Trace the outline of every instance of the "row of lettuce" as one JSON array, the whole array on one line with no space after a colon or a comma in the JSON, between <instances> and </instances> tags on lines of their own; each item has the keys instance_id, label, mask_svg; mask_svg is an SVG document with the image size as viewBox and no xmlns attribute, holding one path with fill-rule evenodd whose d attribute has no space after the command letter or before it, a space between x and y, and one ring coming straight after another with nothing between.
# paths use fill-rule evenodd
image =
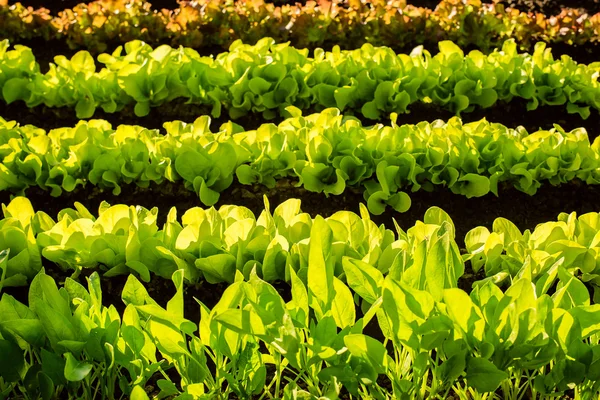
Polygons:
<instances>
[{"instance_id":1,"label":"row of lettuce","mask_svg":"<svg viewBox=\"0 0 600 400\"><path fill-rule=\"evenodd\" d=\"M534 54L518 53L514 40L506 41L501 48L487 55L475 50L466 55L457 45L449 41L438 42L440 52L433 56L421 47L415 49L409 54L397 54L389 48L366 45L356 50L342 51L336 46L330 53L318 48L310 58L308 49L297 49L286 44L276 44L272 38L263 38L254 46L235 41L230 50L214 58L201 56L192 48L160 46L155 49L141 41L133 41L119 47L111 54L101 54L97 60L105 66L97 72L94 58L86 51L80 51L71 58L56 56L47 73L42 73L30 48L18 45L10 51L8 39L0 42L0 84L2 100L9 104L16 101L23 101L27 106L74 107L78 118L91 118L98 107L108 113L120 112L126 106L134 107L136 116L147 116L152 108L167 104L178 98L210 109L213 116L219 117L224 109L232 120L250 114L260 114L269 120L285 113L285 108L292 105L304 110L334 107L375 120L391 112L407 113L412 104L429 104L458 114L516 99L527 100L527 110L533 110L541 105L562 106L569 113L579 113L583 119L600 109L599 63L579 64L566 55L556 60L543 42L536 43Z\"/></svg>"},{"instance_id":2,"label":"row of lettuce","mask_svg":"<svg viewBox=\"0 0 600 400\"><path fill-rule=\"evenodd\" d=\"M45 8L35 10L18 3L9 6L0 2L0 37L18 41L36 38L65 40L69 47L87 49L93 52L102 52L112 45L138 39L153 43L169 43L173 46L181 45L201 49L227 48L237 39L254 44L263 37L273 37L279 42L291 41L294 46L314 48L335 43L348 50L368 43L378 46L386 45L396 49L436 43L441 40L453 40L463 47L474 46L485 51L498 46L506 39L514 38L524 50L539 41L572 45L596 44L600 33L600 13L592 16L575 9L566 8L557 16L527 13L478 0L442 0L434 10L407 5L404 0L383 1L370 1L326 0L277 6L261 0L204 0L180 3L178 9L155 12L149 3L139 0L116 2L96 1L59 12L55 17Z\"/></svg>"},{"instance_id":3,"label":"row of lettuce","mask_svg":"<svg viewBox=\"0 0 600 400\"><path fill-rule=\"evenodd\" d=\"M492 232L470 232L467 246L481 246L466 257L485 257L486 269L496 267L498 254L508 264L509 282L501 289L494 278L474 282L472 291L457 288L465 269L454 235L454 226L448 215L438 208L428 209L423 221L405 231L399 228L396 233L375 225L364 210L361 216L343 211L325 219L300 213L298 200L288 200L270 214L268 206L257 219L242 207L229 206L216 210L191 209L183 216L184 226L177 224L173 210L163 232L152 227L153 211L124 206L104 207L96 221L83 207L63 211L61 221L47 233L37 231L50 222L48 215L33 212L26 200L20 197L4 208L6 217L2 222L2 238L16 237L18 231L41 244L50 241L59 242L40 251L53 258L88 257L88 250L98 250L103 262L109 263L116 250L123 263L132 254L161 253L162 275L170 275L177 292L165 305L157 303L134 275L129 275L121 296L126 307L119 312L114 304L103 306L100 276L95 272L87 278L87 288L69 277L60 288L43 270L36 274L30 285L27 305L4 293L0 301L0 396L108 398L127 396L135 400L148 399L144 387L151 379L159 388L158 398L203 399L251 398L255 395L288 399L338 398L421 399L438 397L485 398L490 391L500 398L555 398L568 391L580 399L596 399L600 390L600 306L591 301L587 288L577 276L597 254L599 213L561 215L558 220L522 233L507 220L497 219ZM201 319L190 321L184 299L185 281L193 279L194 267L184 266L191 251L202 256L199 268L213 275L224 260L231 264L230 284L212 310L197 299ZM267 281L285 278L291 291L284 296ZM13 249L0 253L3 272L14 257ZM217 247L230 249L230 253L215 254ZM501 241L489 245L493 235Z\"/></svg>"},{"instance_id":4,"label":"row of lettuce","mask_svg":"<svg viewBox=\"0 0 600 400\"><path fill-rule=\"evenodd\" d=\"M56 221L43 211L35 211L27 198L17 197L3 210L5 218L0 221L0 245L7 253L2 265L0 287L27 285L47 262L66 273L78 276L82 271L101 270L106 277L133 273L148 283L153 276L169 279L175 271L182 270L188 283L233 283L239 276L248 279L252 272L269 282L290 281L293 274L305 278L311 263L311 247L315 239L313 229L317 225L327 232L327 254L334 276L339 277L359 274L351 264L367 265L383 274L399 269L423 283L433 293L440 294L444 282L462 277L467 260L474 274L484 275L485 279L473 285L480 286L488 281L502 286L524 277L533 283L538 295L555 292L557 282L565 283L575 277L576 296L581 288L588 296L584 283L595 291L594 298L600 298L600 213L588 213L578 217L575 213L559 215L557 221L540 224L532 231L521 232L514 224L503 218L496 219L491 232L485 227L474 228L465 235L465 252L462 256L457 245L441 242L434 246L435 226L447 224L448 237L454 244L455 234L451 218L442 210L434 206L425 213L424 220L406 231L396 224L396 232L374 224L363 204L360 215L346 211L340 211L325 219L301 212L299 200L291 199L279 205L272 213L266 198L264 211L257 217L246 207L229 205L214 209L191 208L178 219L176 208L171 209L161 230L157 222L158 209L102 203L96 216L79 203L60 212ZM431 265L421 271L421 267L440 262L441 266Z\"/></svg>"},{"instance_id":5,"label":"row of lettuce","mask_svg":"<svg viewBox=\"0 0 600 400\"><path fill-rule=\"evenodd\" d=\"M480 197L490 193L497 195L503 187L512 187L532 195L545 183L555 185L577 181L592 185L600 183L600 137L592 143L582 127L566 133L559 125L550 130L541 130L530 134L522 128L513 129L483 120L464 124L457 116L447 121L422 122L416 125L398 125L394 114L390 125L363 126L356 118L343 116L337 108L302 117L300 110L290 107L286 111L294 116L278 124L263 124L256 130L247 131L231 122L222 125L217 133L210 132L210 117L204 115L191 124L178 121L164 123L165 132L129 125L120 125L115 129L105 120L80 121L75 127L54 129L48 132L30 125L23 126L0 119L0 189L22 194L30 187L38 187L56 196L82 188L90 184L118 195L124 185L136 185L143 188L168 182L183 183L185 188L197 194L204 205L212 206L218 202L221 194L234 184L257 185L274 188L282 181L293 181L295 186L327 195L340 195L347 191L361 190L370 212L379 215L388 207L403 213L411 207L410 192L448 188L454 193L470 197Z\"/></svg>"}]
</instances>

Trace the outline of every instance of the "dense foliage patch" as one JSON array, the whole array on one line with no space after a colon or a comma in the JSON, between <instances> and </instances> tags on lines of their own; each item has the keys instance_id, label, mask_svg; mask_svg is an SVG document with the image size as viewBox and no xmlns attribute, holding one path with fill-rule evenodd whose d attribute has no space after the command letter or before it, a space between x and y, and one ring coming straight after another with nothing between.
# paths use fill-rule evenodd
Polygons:
<instances>
[{"instance_id":1,"label":"dense foliage patch","mask_svg":"<svg viewBox=\"0 0 600 400\"><path fill-rule=\"evenodd\" d=\"M220 196L235 181L247 185L258 183L273 188L279 180L290 178L309 191L340 196L349 186L361 189L370 212L380 215L388 206L399 212L406 212L412 203L407 192L447 187L454 193L470 197L481 197L491 192L498 196L501 187L512 186L533 196L544 182L555 185L575 181L600 184L600 137L591 144L584 129L565 132L558 125L550 131L541 130L530 134L522 128L512 129L485 120L464 124L457 117L447 121L422 122L416 125L397 125L395 115L390 126L378 125L365 127L355 118L345 117L336 109L328 109L320 113L304 117L298 109L291 107L287 111L294 115L278 125L265 124L256 130L247 131L232 122L223 125L218 133L209 130L210 118L205 115L190 125L179 121L164 123L166 134L137 126L121 125L114 129L104 120L81 121L76 127L55 129L49 132L30 126L22 126L0 119L0 189L20 193L33 186L49 190L54 197L91 184L119 195L122 185L133 184L143 187L156 183L183 181L188 189L198 194L200 201L209 206L218 203Z\"/></svg>"},{"instance_id":2,"label":"dense foliage patch","mask_svg":"<svg viewBox=\"0 0 600 400\"><path fill-rule=\"evenodd\" d=\"M177 380L159 380L160 396L183 395L182 399L227 398L232 393L243 399L266 392L289 399L339 395L342 391L357 397L407 399L439 395L495 392L503 396L557 395L573 387L584 398L590 398L600 384L599 305L592 305L585 286L574 274L578 269L564 263L563 250L556 248L554 271L533 284L531 272L514 276L506 290L499 289L492 279L476 282L470 294L457 287L465 270L454 236L453 221L441 209L433 208L414 227L394 233L375 226L368 218L343 211L328 219L307 217L299 212L299 202L291 199L271 214L268 209L255 220L241 207L190 211L183 217L185 228L172 219L161 233L151 228L152 212L123 206L105 207L96 222L82 206L64 212L61 222L46 233L37 232L42 254L71 259L83 266L88 248L105 262L119 259L141 265L130 257L153 250L172 265L172 279L178 291L165 307L153 300L139 281L130 274L121 296L126 308L121 312L103 305L99 276L95 273L88 278L88 290L69 277L59 290L53 279L41 271L30 284L28 306L5 294L0 301L0 355L12 368L0 368L0 389L5 396L18 391L51 399L54 391L91 397L96 390L113 397L117 390L136 399L148 398L142 387L155 373L175 368ZM153 245L142 251L151 236L165 244L203 253L214 253L220 244L232 247L231 253L211 254L195 261L207 278L224 272L223 261L231 258L230 285L212 310L199 302L201 321L187 320L184 311L184 282L194 276L193 268L179 269L169 248ZM24 229L29 239L49 221L43 213L35 213L22 197L4 208L9 217L2 221L2 234ZM496 234L511 245L520 233L502 220ZM268 281L285 278L292 287L287 301ZM11 249L1 254L2 278L15 262ZM599 215L569 216L576 230ZM264 262L247 259L252 253L264 256ZM44 247L44 242L53 240L60 244ZM59 238L65 228L73 236ZM18 246L33 249L39 245L31 243ZM383 376L390 384L378 384Z\"/></svg>"},{"instance_id":3,"label":"dense foliage patch","mask_svg":"<svg viewBox=\"0 0 600 400\"><path fill-rule=\"evenodd\" d=\"M141 0L98 0L57 14L0 1L0 111L22 121L0 120L0 191L13 193L0 221L0 399L254 399L497 400L598 399L600 385L600 212L576 205L581 214L563 212L554 221L518 226L490 207L488 226L463 221L457 228L447 212L415 200L418 191L448 194L436 203L455 211L463 197L512 200L503 190L535 196L543 185L589 188L600 183L600 136L592 142L584 128L567 131L559 126L583 121L591 127L600 112L600 62L580 64L567 55L555 59L547 43L560 44L560 54L576 54L568 44L594 46L600 34L600 17L565 8L558 17L527 13L477 0L442 0L435 10L414 7L401 0L324 0L278 6L259 0L182 0L178 9L157 11ZM463 123L460 113L487 112L496 104L501 112L530 111L560 123L544 131L533 117L531 132L472 115ZM47 131L21 121L54 128L43 119L49 114L60 117L73 112L82 120L101 114L120 126L98 118ZM421 221L374 223L384 213L406 213L413 203ZM398 122L410 110L432 114L414 125ZM309 214L296 196L322 192ZM255 192L266 186L279 205L273 208ZM172 122L161 121L158 106L178 113ZM55 204L23 195L50 193ZM258 129L247 130L233 121L243 117ZM63 206L66 193L78 199L73 208ZM126 204L128 192L147 207ZM212 133L211 117L226 122ZM154 198L173 189L168 202ZM544 201L527 196L534 208ZM563 206L560 193L552 207ZM424 49L435 43L438 53ZM462 210L457 221L472 210Z\"/></svg>"},{"instance_id":4,"label":"dense foliage patch","mask_svg":"<svg viewBox=\"0 0 600 400\"><path fill-rule=\"evenodd\" d=\"M9 104L20 99L29 107L43 104L49 107L75 107L78 118L91 118L98 107L109 113L119 112L127 104L135 105L135 115L147 116L151 109L181 97L194 104L206 105L217 118L225 108L233 119L252 113L261 113L267 120L285 112L285 108L292 105L304 110L315 108L337 107L376 120L390 112L407 113L412 103L429 103L456 113L473 111L476 107L487 108L500 101L508 102L515 98L528 100L527 109L534 110L540 105L565 106L569 113L579 113L583 118L600 109L600 86L597 79L600 69L597 63L586 65L577 63L566 55L556 61L543 42L538 43L533 54L518 53L515 41L506 41L502 48L486 56L478 50L465 53L451 41L439 42L440 52L434 56L420 46L410 54L397 54L388 48L365 45L359 50L343 51L336 47L331 53L317 48L311 58L307 49L301 50L264 38L253 46L235 42L228 52L213 58L201 56L190 48L162 46L155 49L140 41L134 41L116 49L112 54L102 54L97 59L106 66L98 72L91 54L83 50L70 59L58 55L47 73L42 74L31 50L19 45L8 51L9 41L0 42L0 86L3 100Z\"/></svg>"}]
</instances>

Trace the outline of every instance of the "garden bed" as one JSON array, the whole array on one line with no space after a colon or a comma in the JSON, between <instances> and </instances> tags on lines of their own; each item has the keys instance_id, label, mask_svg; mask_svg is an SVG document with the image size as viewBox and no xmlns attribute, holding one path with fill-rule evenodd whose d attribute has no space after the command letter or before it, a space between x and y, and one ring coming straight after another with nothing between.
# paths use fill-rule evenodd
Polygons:
<instances>
[{"instance_id":1,"label":"garden bed","mask_svg":"<svg viewBox=\"0 0 600 400\"><path fill-rule=\"evenodd\" d=\"M94 391L108 398L197 398L201 395L234 399L293 398L270 379L298 380L293 397L317 399L315 394L340 398L486 398L583 398L600 390L600 307L600 184L599 154L600 118L596 69L564 67L569 86L561 86L563 65L544 73L529 64L533 94L498 84L500 97L513 100L461 113L462 124L484 119L513 128L522 126L530 133L560 125L567 132L585 127L589 136L539 133L530 142L503 127L448 125L414 129L396 125L451 119L459 97L473 106L483 97L461 89L504 78L511 69L474 59L471 70L422 69L413 75L431 73L423 88L443 74L460 76L437 80L442 96L429 87L406 103L389 83L378 88L383 95L346 96L363 126L340 123L341 118L329 111L311 119L293 115L280 127L232 137L209 135L200 122L187 132L176 124L163 128L164 123L179 120L189 123L211 112L209 97L190 92L152 107L138 88L140 101L116 83L111 86L117 112L105 113L98 102L92 119L104 119L113 125L138 125L161 133L125 127L118 134L101 124L49 134L51 129L76 126L80 121L74 107L90 88L80 85L56 107L0 102L0 118L44 129L3 127L0 205L4 203L0 239L12 252L0 250L0 327L0 356L18 369L18 375L0 365L0 400L15 393L44 391L91 400ZM268 75L239 89L251 71L266 71L270 61L249 66L241 79L236 63L220 76L210 94L220 93L224 109L209 125L213 133L230 120L228 110L243 116L233 121L247 130L284 121L276 105L268 107L270 121L257 112L276 78ZM310 95L293 97L305 116L320 111L332 100L322 93L339 84L314 75L301 78L286 56L281 78L310 80ZM75 55L65 40L33 38L19 42L31 47L44 73L55 55ZM555 59L565 54L586 65L597 60L597 42L582 45L550 44ZM501 4L550 16L571 3L565 0L501 0ZM26 69L15 87L31 90L30 100L46 89L60 98L62 88ZM75 1L30 0L26 5L51 7L52 13L76 5ZM388 126L390 104L411 111L397 116L393 128L366 130L377 122ZM249 109L237 105L228 82L258 102ZM585 0L575 5L588 13L600 12L599 0ZM558 104L527 111L527 98ZM175 0L155 0L153 8L177 8ZM393 211L402 207L400 194L410 196L411 207L405 212ZM330 73L343 75L362 55ZM438 2L411 0L407 3L434 8ZM219 46L200 50L201 55L218 54ZM35 335L18 331L23 325L37 330ZM206 204L212 204L223 213L205 212ZM587 119L566 110L574 111L592 111ZM198 76L176 90L199 84ZM26 188L19 199L8 191ZM250 182L275 182L273 188ZM460 59L455 50L445 61ZM321 46L331 51L335 40ZM90 154L103 159L98 167ZM121 43L108 41L109 51ZM300 199L303 215L292 199ZM588 87L577 79L585 74Z\"/></svg>"}]
</instances>

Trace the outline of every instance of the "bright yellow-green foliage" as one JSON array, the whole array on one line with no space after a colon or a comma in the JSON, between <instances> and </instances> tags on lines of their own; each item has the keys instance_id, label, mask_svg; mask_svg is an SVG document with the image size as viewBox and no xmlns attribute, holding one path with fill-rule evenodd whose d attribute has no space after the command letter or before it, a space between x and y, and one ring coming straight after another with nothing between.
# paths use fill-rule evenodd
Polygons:
<instances>
[{"instance_id":1,"label":"bright yellow-green foliage","mask_svg":"<svg viewBox=\"0 0 600 400\"><path fill-rule=\"evenodd\" d=\"M55 197L89 183L119 194L124 183L147 187L151 183L180 182L196 193L205 205L213 205L234 180L247 185L258 183L273 187L282 178L292 178L309 191L340 195L349 187L364 188L364 198L371 213L380 214L389 206L402 213L410 207L409 192L447 187L453 192L470 197L478 197L491 193L498 194L499 184L510 185L533 196L544 181L554 185L579 180L592 185L600 182L600 138L591 143L584 129L566 132L560 128L528 134L522 127L515 130L485 120L464 124L457 117L447 121L422 122L416 125L397 125L394 118L390 126L377 125L365 128L357 119L343 116L335 108L305 117L297 109L287 108L293 116L278 125L265 124L256 130L246 131L232 123L224 124L219 132L213 134L208 127L211 118L203 116L190 125L177 121L164 124L166 134L136 126L122 125L114 129L104 120L81 122L75 127L55 129L47 133L37 128L0 120L0 140L3 157L0 164L0 189L20 192L33 185L50 191Z\"/></svg>"},{"instance_id":2,"label":"bright yellow-green foliage","mask_svg":"<svg viewBox=\"0 0 600 400\"><path fill-rule=\"evenodd\" d=\"M89 399L98 385L110 397L117 377L127 374L134 383L120 388L137 399L148 398L140 389L155 372L174 366L181 381L159 380L160 393L202 399L226 399L231 393L243 398L269 391L284 398L318 399L328 393L336 397L343 389L356 398L398 399L444 397L451 391L479 395L495 391L505 397L531 392L546 396L573 388L586 398L598 390L600 373L600 307L591 304L585 285L572 274L577 270L558 263L558 273L548 277L543 285L533 283L530 274L517 275L503 292L492 280L478 281L470 294L457 287L464 268L455 240L452 220L439 208L428 209L423 222L397 234L374 225L364 211L361 216L342 211L327 219L300 213L298 200L289 200L270 213L268 207L257 219L243 207L226 206L218 210L191 209L178 223L173 209L163 230L158 231L154 222L155 210L102 205L98 219L78 204L77 210L65 210L56 226L46 214L34 212L25 198L17 198L6 208L0 231L15 247L1 253L2 280L15 265L14 248L33 255L32 248L38 248L43 255L78 268L95 259L112 273L133 269L144 277L139 265L162 266L161 274L171 276L177 292L164 306L158 304L133 274L129 276L121 296L127 308L122 312L103 305L99 274L88 277L88 289L68 277L60 291L51 276L39 272L30 284L28 307L6 294L0 301L0 355L12 365L0 364L0 384L6 394L23 381L24 372L41 358L42 364L27 392L48 397L68 384L69 392L80 391ZM184 282L198 273L212 279L225 278L231 283L213 308L199 302L200 320L187 320ZM269 283L270 279L284 279L292 285L286 299ZM17 244L14 238L17 232L26 231L28 244ZM387 387L376 383L382 375L393 383ZM579 227L593 216L581 216ZM278 372L267 376L268 367Z\"/></svg>"},{"instance_id":3,"label":"bright yellow-green foliage","mask_svg":"<svg viewBox=\"0 0 600 400\"><path fill-rule=\"evenodd\" d=\"M0 42L0 85L3 100L9 103L22 99L29 107L43 104L49 107L75 107L78 118L90 118L98 107L109 113L120 111L127 105L133 105L137 116L149 115L151 109L179 98L210 109L213 116L220 116L224 107L232 119L258 112L268 119L285 113L285 108L292 105L304 110L334 107L360 114L369 119L377 119L392 112L406 113L412 103L429 103L458 114L492 106L499 101L508 102L514 98L527 99L527 110L534 110L540 105L564 106L569 113L579 113L583 118L600 109L598 74L598 64L580 65L565 55L556 61L543 42L538 43L533 54L518 54L515 41L506 41L501 49L487 55L473 50L467 55L451 41L439 42L440 52L434 56L422 48L417 48L410 54L397 54L388 48L365 45L356 50L342 51L336 46L331 53L318 48L310 58L307 49L300 50L264 37L254 47L236 41L227 53L223 53L214 58L202 57L191 48L174 48L164 45L155 49L140 41L133 41L119 47L111 54L102 54L97 59L106 66L97 72L94 60L88 52L80 51L70 59L58 55L47 73L42 74L30 49L20 46L8 52L8 41Z\"/></svg>"}]
</instances>

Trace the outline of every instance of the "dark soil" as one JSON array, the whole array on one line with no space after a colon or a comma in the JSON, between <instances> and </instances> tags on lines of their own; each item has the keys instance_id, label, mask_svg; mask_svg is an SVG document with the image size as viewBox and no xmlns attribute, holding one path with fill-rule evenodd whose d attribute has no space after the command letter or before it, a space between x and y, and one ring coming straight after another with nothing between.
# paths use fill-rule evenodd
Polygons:
<instances>
[{"instance_id":1,"label":"dark soil","mask_svg":"<svg viewBox=\"0 0 600 400\"><path fill-rule=\"evenodd\" d=\"M437 0L407 0L407 4L410 4L417 7L421 7L428 8L434 10L440 2Z\"/></svg>"},{"instance_id":2,"label":"dark soil","mask_svg":"<svg viewBox=\"0 0 600 400\"><path fill-rule=\"evenodd\" d=\"M25 6L30 6L35 9L43 7L49 10L54 14L55 14L66 9L70 9L81 3L88 3L93 0L17 0ZM158 10L165 8L168 9L173 9L178 7L178 3L177 0L150 0L153 9ZM18 1L10 0L8 4L13 4Z\"/></svg>"},{"instance_id":3,"label":"dark soil","mask_svg":"<svg viewBox=\"0 0 600 400\"><path fill-rule=\"evenodd\" d=\"M75 0L17 0L25 6L30 6L35 9L43 7L49 10L54 14L55 14L68 8L72 8L85 1ZM16 3L18 1L10 0L8 5Z\"/></svg>"},{"instance_id":4,"label":"dark soil","mask_svg":"<svg viewBox=\"0 0 600 400\"><path fill-rule=\"evenodd\" d=\"M539 12L549 16L557 15L560 14L562 8L568 7L582 10L590 14L594 14L600 12L600 0L502 0L498 2L505 5L505 6L515 8L521 11L528 12Z\"/></svg>"},{"instance_id":5,"label":"dark soil","mask_svg":"<svg viewBox=\"0 0 600 400\"><path fill-rule=\"evenodd\" d=\"M526 111L526 100L516 99L508 103L500 103L487 109L479 109L469 113L464 113L460 116L465 123L486 119L491 122L501 123L511 129L522 125L530 134L540 129L551 129L556 123L567 131L579 128L586 128L591 141L600 135L600 112L593 110L588 119L584 120L577 114L568 114L564 106L542 106L533 111ZM147 117L137 117L133 112L133 107L129 106L117 113L106 113L101 109L97 109L94 118L107 120L115 127L121 124L138 125L151 129L161 129L165 122L176 120L192 123L201 115L210 115L210 107L186 104L182 98L162 106L153 108ZM0 116L9 121L14 120L23 125L29 124L48 130L63 127L74 127L80 120L76 116L73 108L51 108L40 106L29 109L19 102L8 105L0 101ZM410 106L410 113L399 115L397 124L416 124L422 121L432 121L437 119L447 120L455 116L452 112L420 103L416 103ZM259 115L251 114L234 121L248 130L255 129L265 122L278 123L282 121L282 116L268 122ZM222 124L230 120L225 111L219 118L211 118L211 129L215 133ZM371 126L378 122L389 124L389 119L383 118L377 122L357 115L365 126ZM304 115L308 115L319 110L305 110ZM353 115L347 109L343 115Z\"/></svg>"},{"instance_id":6,"label":"dark soil","mask_svg":"<svg viewBox=\"0 0 600 400\"><path fill-rule=\"evenodd\" d=\"M515 8L524 12L539 12L549 16L559 15L562 8L568 7L578 9L593 14L600 12L600 0L498 0L497 2L507 7ZM407 0L407 3L415 6L435 9L440 1L436 0ZM485 0L481 2L492 2L492 0Z\"/></svg>"}]
</instances>

